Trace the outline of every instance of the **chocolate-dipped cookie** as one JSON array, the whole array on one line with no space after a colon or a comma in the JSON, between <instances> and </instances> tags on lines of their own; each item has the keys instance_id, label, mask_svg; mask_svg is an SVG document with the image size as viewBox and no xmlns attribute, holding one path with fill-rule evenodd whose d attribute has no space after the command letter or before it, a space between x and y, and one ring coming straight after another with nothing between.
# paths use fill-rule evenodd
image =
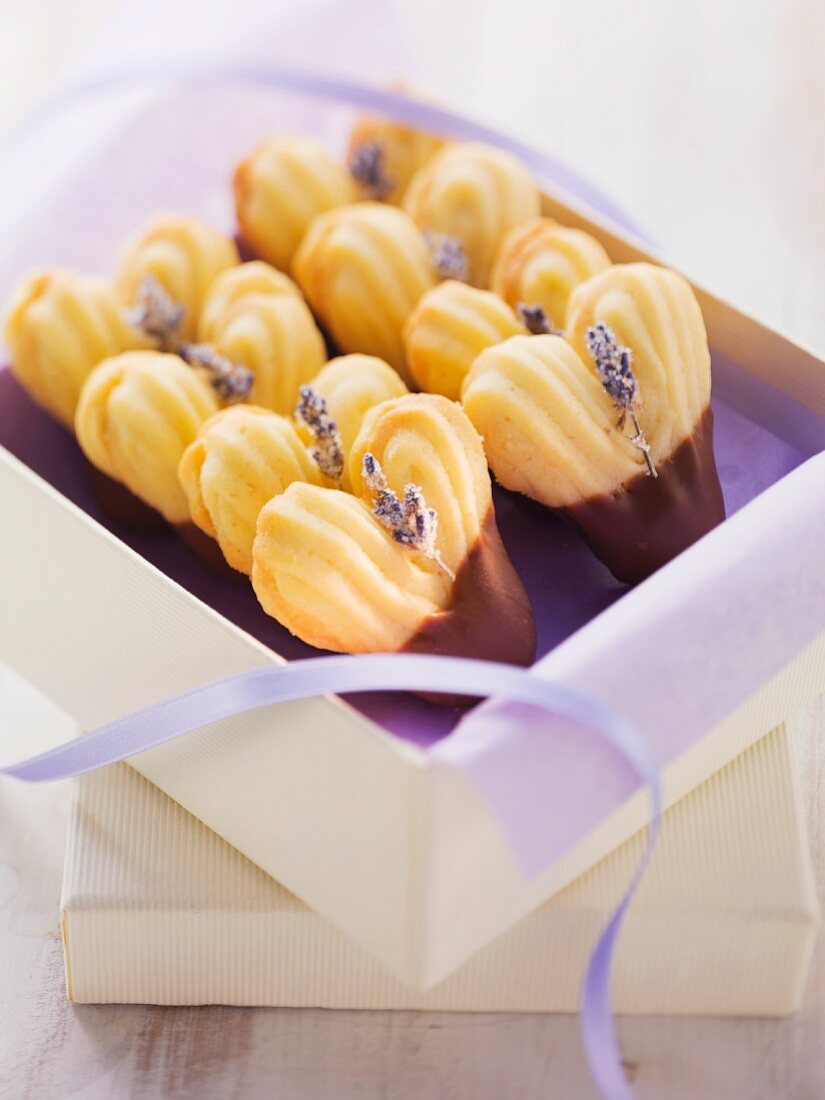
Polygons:
<instances>
[{"instance_id":1,"label":"chocolate-dipped cookie","mask_svg":"<svg viewBox=\"0 0 825 1100\"><path fill-rule=\"evenodd\" d=\"M253 380L248 399L256 404L290 416L297 401L300 387L314 376L326 361L326 350L323 338L299 289L288 276L261 262L250 262L225 271L214 281L204 302L198 333L199 340L215 348L219 354L249 370Z\"/></svg>"},{"instance_id":2,"label":"chocolate-dipped cookie","mask_svg":"<svg viewBox=\"0 0 825 1100\"><path fill-rule=\"evenodd\" d=\"M10 354L12 372L31 397L57 420L73 430L75 411L82 386L92 369L104 359L143 344L142 339L123 319L113 288L102 278L81 275L67 270L52 269L33 273L24 278L14 291L4 319L3 337Z\"/></svg>"},{"instance_id":3,"label":"chocolate-dipped cookie","mask_svg":"<svg viewBox=\"0 0 825 1100\"><path fill-rule=\"evenodd\" d=\"M234 187L236 215L242 241L256 256L284 270L289 270L295 252L311 221L315 216L334 207L356 201L359 193L345 166L329 155L322 145L308 137L287 135L271 137L260 144L234 171Z\"/></svg>"},{"instance_id":4,"label":"chocolate-dipped cookie","mask_svg":"<svg viewBox=\"0 0 825 1100\"><path fill-rule=\"evenodd\" d=\"M564 226L548 218L540 217L516 227L504 238L492 272L492 289L515 310L521 305L529 308L540 307L551 325L564 328L569 299L576 286L610 266L610 259L600 242L584 231Z\"/></svg>"},{"instance_id":5,"label":"chocolate-dipped cookie","mask_svg":"<svg viewBox=\"0 0 825 1100\"><path fill-rule=\"evenodd\" d=\"M364 202L327 211L313 220L295 256L292 271L311 306L341 351L369 353L385 360L409 381L402 335L404 324L422 295L435 283L426 245L414 223L403 211L387 204Z\"/></svg>"},{"instance_id":6,"label":"chocolate-dipped cookie","mask_svg":"<svg viewBox=\"0 0 825 1100\"><path fill-rule=\"evenodd\" d=\"M466 374L481 351L524 331L515 314L500 297L490 292L477 289L455 280L446 280L427 292L421 299L405 324L404 335L409 370L416 388L458 400Z\"/></svg>"},{"instance_id":7,"label":"chocolate-dipped cookie","mask_svg":"<svg viewBox=\"0 0 825 1100\"><path fill-rule=\"evenodd\" d=\"M414 176L404 196L404 207L428 238L435 266L442 277L457 278L483 288L488 288L495 257L506 234L515 227L537 216L540 210L540 194L538 186L524 165L511 154L481 143L453 143L444 147Z\"/></svg>"},{"instance_id":8,"label":"chocolate-dipped cookie","mask_svg":"<svg viewBox=\"0 0 825 1100\"><path fill-rule=\"evenodd\" d=\"M253 552L253 586L264 609L310 645L341 652L416 651L470 655L529 664L535 653L535 629L527 598L496 532L489 480L481 442L460 407L437 395L409 395L380 405L367 416L350 457L350 476L358 496L296 483L261 509Z\"/></svg>"},{"instance_id":9,"label":"chocolate-dipped cookie","mask_svg":"<svg viewBox=\"0 0 825 1100\"><path fill-rule=\"evenodd\" d=\"M116 287L119 299L125 307L144 306L148 282L157 284L181 312L171 335L177 340L195 340L201 308L212 283L219 274L240 262L235 244L211 226L188 215L162 214L154 217L128 247L120 264ZM171 350L162 339L158 345L160 350Z\"/></svg>"},{"instance_id":10,"label":"chocolate-dipped cookie","mask_svg":"<svg viewBox=\"0 0 825 1100\"><path fill-rule=\"evenodd\" d=\"M687 281L665 268L642 263L611 267L581 285L573 293L567 315L569 341L554 335L515 338L481 353L465 381L462 400L466 412L484 438L489 462L500 483L564 513L578 526L593 549L619 579L632 584L644 578L724 519L724 504L713 455L710 359L701 311Z\"/></svg>"},{"instance_id":11,"label":"chocolate-dipped cookie","mask_svg":"<svg viewBox=\"0 0 825 1100\"><path fill-rule=\"evenodd\" d=\"M204 422L218 410L218 404L212 388L177 356L153 351L131 351L103 361L89 375L81 392L75 418L77 439L88 460L105 475L122 485L171 524L186 523L189 518L187 499L176 474L183 451L197 436Z\"/></svg>"}]
</instances>

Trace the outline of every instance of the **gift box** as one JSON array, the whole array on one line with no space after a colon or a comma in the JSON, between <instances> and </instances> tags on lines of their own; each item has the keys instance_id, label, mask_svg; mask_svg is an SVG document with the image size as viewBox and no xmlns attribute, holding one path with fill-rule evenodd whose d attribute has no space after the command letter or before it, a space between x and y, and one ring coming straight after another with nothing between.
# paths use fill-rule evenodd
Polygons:
<instances>
[{"instance_id":1,"label":"gift box","mask_svg":"<svg viewBox=\"0 0 825 1100\"><path fill-rule=\"evenodd\" d=\"M131 760L140 772L399 977L424 989L435 984L634 834L650 813L637 777L585 729L498 701L463 712L398 693L292 703L222 720ZM498 525L537 614L540 656L534 672L619 709L645 736L662 776L666 804L679 799L825 688L825 583L818 559L825 519L810 503L820 498L825 477L825 363L697 286L713 353L717 457L730 519L633 591L616 583L577 537L541 509L503 493L497 496ZM308 651L262 614L250 590L209 575L172 533L137 537L106 525L74 441L29 402L6 370L0 374L0 493L14 518L0 542L0 654L87 728L215 679L305 655ZM313 132L340 150L348 110L221 79L130 98L120 122L36 217L20 223L3 256L0 289L4 295L21 268L42 261L111 272L119 243L154 208L179 206L232 229L227 181L233 164L262 134L283 130ZM557 188L544 194L544 212L599 237L617 263L654 257ZM44 124L18 159L47 158L88 126L89 101L75 101ZM175 153L187 147L186 172Z\"/></svg>"},{"instance_id":2,"label":"gift box","mask_svg":"<svg viewBox=\"0 0 825 1100\"><path fill-rule=\"evenodd\" d=\"M593 941L640 856L644 838L639 834L471 958L444 981L423 993L398 980L390 971L125 764L80 778L75 792L61 906L68 996L78 1003L220 1004L373 1009L409 1008L466 1011L577 1012L582 974ZM626 922L617 960L615 1006L624 1013L777 1015L794 1011L802 995L818 918L812 872L802 832L791 740L781 726L672 807L665 816L657 851Z\"/></svg>"}]
</instances>

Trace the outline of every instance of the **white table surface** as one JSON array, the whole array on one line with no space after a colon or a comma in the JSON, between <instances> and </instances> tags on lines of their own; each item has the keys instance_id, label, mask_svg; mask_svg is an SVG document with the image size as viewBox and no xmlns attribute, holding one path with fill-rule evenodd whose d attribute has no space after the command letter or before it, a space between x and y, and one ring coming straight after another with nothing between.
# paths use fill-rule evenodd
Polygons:
<instances>
[{"instance_id":1,"label":"white table surface","mask_svg":"<svg viewBox=\"0 0 825 1100\"><path fill-rule=\"evenodd\" d=\"M648 228L672 262L749 310L825 353L822 304L825 288L825 9L820 0L718 0L712 5L636 0L574 3L465 0L402 0L398 5L419 55L417 85L436 98L471 112L547 148L596 181ZM580 1051L576 1019L561 1017L124 1007L68 1007L64 995L58 904L69 787L30 789L6 781L0 789L0 1097L38 1099L60 1097L336 1098L519 1100L595 1097ZM635 1064L638 1097L812 1100L825 1097L825 942L819 944L802 1012L783 1021L624 1019L619 1027L626 1059ZM111 0L1 0L0 16L0 134L20 118L105 17ZM825 898L825 721L818 705L795 719L805 810L820 896ZM33 745L63 719L0 665L0 730Z\"/></svg>"}]
</instances>

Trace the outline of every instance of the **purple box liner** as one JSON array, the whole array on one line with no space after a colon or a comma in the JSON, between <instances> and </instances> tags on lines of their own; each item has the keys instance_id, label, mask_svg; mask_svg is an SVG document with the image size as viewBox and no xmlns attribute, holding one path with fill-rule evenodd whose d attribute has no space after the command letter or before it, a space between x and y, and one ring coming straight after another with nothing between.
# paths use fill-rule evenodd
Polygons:
<instances>
[{"instance_id":1,"label":"purple box liner","mask_svg":"<svg viewBox=\"0 0 825 1100\"><path fill-rule=\"evenodd\" d=\"M262 611L249 584L239 574L239 584L217 576L196 559L173 531L157 535L141 535L115 528L102 513L90 489L85 462L73 437L30 401L8 369L0 369L0 444L75 504L178 584L288 660L318 653L295 638ZM496 513L502 537L530 597L538 629L538 654L540 658L622 596L627 589L616 581L586 547L573 528L534 502L497 488L495 492ZM801 463L808 456L718 399L714 400L716 457L729 516ZM441 707L406 693L354 694L347 698L357 709L393 733L423 748L449 733L466 711Z\"/></svg>"}]
</instances>

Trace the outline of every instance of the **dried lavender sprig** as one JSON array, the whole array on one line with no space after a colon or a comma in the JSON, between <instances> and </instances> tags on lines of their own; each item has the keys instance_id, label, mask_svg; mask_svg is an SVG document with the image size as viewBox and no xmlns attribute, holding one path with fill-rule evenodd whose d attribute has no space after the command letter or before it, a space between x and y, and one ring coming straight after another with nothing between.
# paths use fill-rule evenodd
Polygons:
<instances>
[{"instance_id":1,"label":"dried lavender sprig","mask_svg":"<svg viewBox=\"0 0 825 1100\"><path fill-rule=\"evenodd\" d=\"M360 143L352 150L348 162L349 172L356 183L372 197L379 200L384 199L395 188L395 181L386 174L385 151L381 144L374 140L367 140Z\"/></svg>"},{"instance_id":2,"label":"dried lavender sprig","mask_svg":"<svg viewBox=\"0 0 825 1100\"><path fill-rule=\"evenodd\" d=\"M206 373L210 385L222 400L228 402L238 402L243 400L249 395L254 383L254 374L248 369L219 354L211 345L200 343L182 343L177 346L177 354L189 365Z\"/></svg>"},{"instance_id":3,"label":"dried lavender sprig","mask_svg":"<svg viewBox=\"0 0 825 1100\"><path fill-rule=\"evenodd\" d=\"M436 510L427 506L421 487L410 483L405 486L403 499L399 499L388 483L379 462L371 452L365 452L362 461L362 477L367 488L373 496L373 516L388 529L396 542L419 552L434 562L454 582L455 574L444 561L436 545L438 518Z\"/></svg>"},{"instance_id":4,"label":"dried lavender sprig","mask_svg":"<svg viewBox=\"0 0 825 1100\"><path fill-rule=\"evenodd\" d=\"M530 304L520 301L516 307L517 316L530 334L537 335L542 334L563 335L563 330L555 326L542 306L538 304Z\"/></svg>"},{"instance_id":5,"label":"dried lavender sprig","mask_svg":"<svg viewBox=\"0 0 825 1100\"><path fill-rule=\"evenodd\" d=\"M651 458L650 447L638 420L637 413L640 397L637 381L632 369L632 350L620 344L612 330L602 322L598 322L586 331L587 346L604 389L614 401L614 406L620 413L617 428L623 429L627 416L631 419L636 434L631 438L632 444L642 451L649 476L659 477Z\"/></svg>"},{"instance_id":6,"label":"dried lavender sprig","mask_svg":"<svg viewBox=\"0 0 825 1100\"><path fill-rule=\"evenodd\" d=\"M329 415L325 399L309 385L302 385L299 390L300 396L294 415L309 430L315 445L310 453L324 475L336 482L340 483L344 467L344 455L342 441L337 422Z\"/></svg>"},{"instance_id":7,"label":"dried lavender sprig","mask_svg":"<svg viewBox=\"0 0 825 1100\"><path fill-rule=\"evenodd\" d=\"M134 305L123 312L125 322L154 341L160 350L169 351L176 350L181 326L186 312L185 307L175 302L157 278L151 274L147 274L140 280Z\"/></svg>"},{"instance_id":8,"label":"dried lavender sprig","mask_svg":"<svg viewBox=\"0 0 825 1100\"><path fill-rule=\"evenodd\" d=\"M424 234L425 242L429 251L431 264L441 278L450 279L466 282L469 276L469 260L462 243L459 238L427 230Z\"/></svg>"}]
</instances>

